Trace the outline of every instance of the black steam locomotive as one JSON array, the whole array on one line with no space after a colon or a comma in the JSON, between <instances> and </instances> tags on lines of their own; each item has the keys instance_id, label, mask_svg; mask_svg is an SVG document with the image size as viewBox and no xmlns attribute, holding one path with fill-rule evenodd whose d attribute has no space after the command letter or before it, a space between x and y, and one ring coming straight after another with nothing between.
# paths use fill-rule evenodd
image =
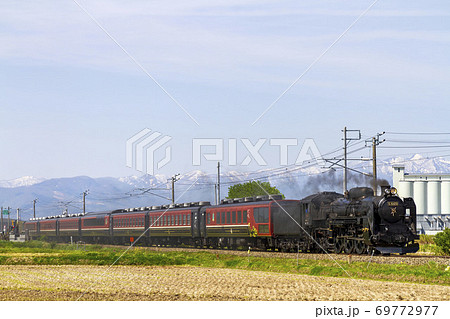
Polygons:
<instances>
[{"instance_id":1,"label":"black steam locomotive","mask_svg":"<svg viewBox=\"0 0 450 319\"><path fill-rule=\"evenodd\" d=\"M383 196L375 196L372 188L360 187L351 189L344 195L332 192L324 192L306 197L301 202L301 208L300 215L303 219L303 225L306 235L300 243L303 249L315 250L323 249L337 253L343 252L361 254L375 250L382 253L397 253L401 254L418 252L419 245L413 241L420 237L416 234L416 207L412 198L401 198L397 196L397 189L388 187L382 188Z\"/></svg>"},{"instance_id":2,"label":"black steam locomotive","mask_svg":"<svg viewBox=\"0 0 450 319\"><path fill-rule=\"evenodd\" d=\"M300 200L283 200L280 195L250 197L222 200L220 205L212 205L208 202L201 202L123 209L105 212L53 216L33 219L25 223L25 233L31 239L46 238L50 240L121 244L133 242L139 238L140 243L146 245L164 245L171 246L186 245L205 248L221 248L256 247L262 249L284 251L354 253L361 254L376 250L382 253L412 253L418 251L418 244L413 242L417 238L415 226L416 222L415 205L411 198L399 199L394 188L387 188L383 196L375 196L370 188L354 188L344 195L332 192L324 192L312 195Z\"/></svg>"}]
</instances>

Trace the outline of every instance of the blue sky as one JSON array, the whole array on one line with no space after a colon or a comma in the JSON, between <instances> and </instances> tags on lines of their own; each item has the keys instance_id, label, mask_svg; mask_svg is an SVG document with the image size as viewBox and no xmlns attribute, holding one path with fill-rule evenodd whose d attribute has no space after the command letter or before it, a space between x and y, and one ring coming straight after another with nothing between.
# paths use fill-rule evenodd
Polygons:
<instances>
[{"instance_id":1,"label":"blue sky","mask_svg":"<svg viewBox=\"0 0 450 319\"><path fill-rule=\"evenodd\" d=\"M145 127L172 136L173 161L160 171L169 174L199 169L212 172L216 163L206 163L201 167L191 167L191 138L248 138L255 142L260 138L313 138L323 153L341 146L341 129L345 126L361 130L366 137L381 131L412 132L449 132L450 98L450 4L445 1L380 1L253 127L252 123L373 1L199 1L78 1L201 125L196 125L72 0L62 1L0 1L0 114L2 132L0 142L0 179L11 179L26 175L45 177L88 175L94 177L140 174L125 165L125 141ZM276 166L277 152L267 146L263 152L271 166ZM414 150L380 149L380 157ZM251 165L232 169L243 170L257 168ZM299 148L292 151L293 161Z\"/></svg>"}]
</instances>

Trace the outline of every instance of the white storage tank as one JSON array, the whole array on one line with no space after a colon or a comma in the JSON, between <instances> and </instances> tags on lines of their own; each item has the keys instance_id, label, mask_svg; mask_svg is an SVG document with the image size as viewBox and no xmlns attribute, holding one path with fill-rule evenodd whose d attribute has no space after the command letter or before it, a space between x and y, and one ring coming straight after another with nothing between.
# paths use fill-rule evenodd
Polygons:
<instances>
[{"instance_id":1,"label":"white storage tank","mask_svg":"<svg viewBox=\"0 0 450 319\"><path fill-rule=\"evenodd\" d=\"M426 214L427 212L427 181L423 180L419 180L414 182L413 193L413 198L416 205L417 213L417 214L422 215Z\"/></svg>"},{"instance_id":2,"label":"white storage tank","mask_svg":"<svg viewBox=\"0 0 450 319\"><path fill-rule=\"evenodd\" d=\"M443 180L441 186L441 213L444 214L450 214L450 180Z\"/></svg>"},{"instance_id":3,"label":"white storage tank","mask_svg":"<svg viewBox=\"0 0 450 319\"><path fill-rule=\"evenodd\" d=\"M403 198L408 197L413 197L413 182L411 181L405 181L403 180L398 182L398 195Z\"/></svg>"},{"instance_id":4,"label":"white storage tank","mask_svg":"<svg viewBox=\"0 0 450 319\"><path fill-rule=\"evenodd\" d=\"M427 214L440 214L441 212L441 181L439 180L430 180L428 181L427 190Z\"/></svg>"}]
</instances>

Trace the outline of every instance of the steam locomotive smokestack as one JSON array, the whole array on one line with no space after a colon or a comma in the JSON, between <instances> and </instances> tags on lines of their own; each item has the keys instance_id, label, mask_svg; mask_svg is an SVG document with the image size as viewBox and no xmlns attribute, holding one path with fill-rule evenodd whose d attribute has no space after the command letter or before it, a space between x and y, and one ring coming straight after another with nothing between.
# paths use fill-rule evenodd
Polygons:
<instances>
[{"instance_id":1,"label":"steam locomotive smokestack","mask_svg":"<svg viewBox=\"0 0 450 319\"><path fill-rule=\"evenodd\" d=\"M371 181L371 185L374 190L375 196L376 196L378 192L376 191L378 188L379 186L381 189L381 195L383 195L385 190L386 189L390 188L390 185L388 181L384 179L372 179Z\"/></svg>"}]
</instances>

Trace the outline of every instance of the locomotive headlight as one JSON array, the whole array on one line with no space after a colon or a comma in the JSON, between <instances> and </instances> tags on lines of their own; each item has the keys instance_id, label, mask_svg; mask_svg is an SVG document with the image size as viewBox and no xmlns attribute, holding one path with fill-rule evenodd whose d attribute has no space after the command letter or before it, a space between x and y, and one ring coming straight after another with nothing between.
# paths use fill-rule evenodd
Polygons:
<instances>
[{"instance_id":1,"label":"locomotive headlight","mask_svg":"<svg viewBox=\"0 0 450 319\"><path fill-rule=\"evenodd\" d=\"M393 186L390 190L390 194L392 195L396 195L397 193L397 189L394 187Z\"/></svg>"}]
</instances>

